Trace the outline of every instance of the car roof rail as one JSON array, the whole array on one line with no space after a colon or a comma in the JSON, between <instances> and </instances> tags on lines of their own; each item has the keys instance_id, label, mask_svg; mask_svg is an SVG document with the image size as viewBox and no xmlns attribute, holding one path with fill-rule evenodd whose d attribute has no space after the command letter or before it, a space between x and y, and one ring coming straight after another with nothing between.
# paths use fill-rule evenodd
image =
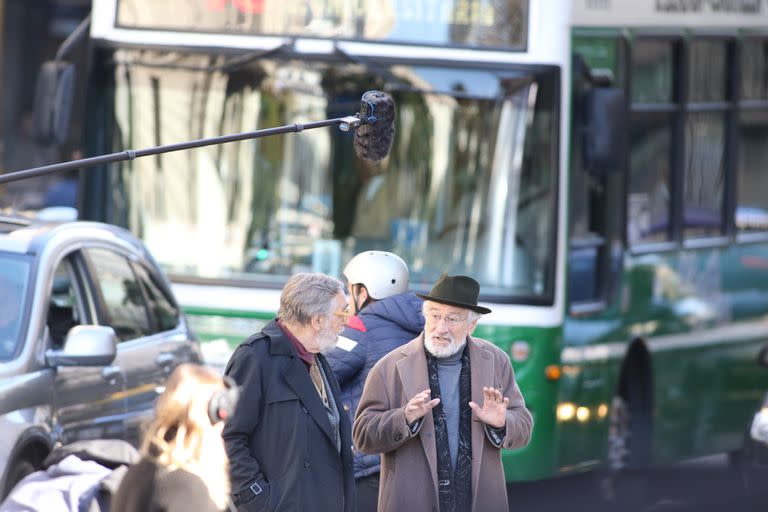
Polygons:
<instances>
[{"instance_id":1,"label":"car roof rail","mask_svg":"<svg viewBox=\"0 0 768 512\"><path fill-rule=\"evenodd\" d=\"M0 210L0 233L9 233L21 228L30 226L33 222L32 218L13 212Z\"/></svg>"}]
</instances>

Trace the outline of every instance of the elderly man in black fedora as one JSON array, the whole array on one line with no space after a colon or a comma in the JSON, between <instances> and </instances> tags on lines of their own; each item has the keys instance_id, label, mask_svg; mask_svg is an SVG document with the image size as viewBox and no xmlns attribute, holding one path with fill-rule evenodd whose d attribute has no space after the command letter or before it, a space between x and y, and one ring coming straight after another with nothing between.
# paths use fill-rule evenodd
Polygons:
<instances>
[{"instance_id":1,"label":"elderly man in black fedora","mask_svg":"<svg viewBox=\"0 0 768 512\"><path fill-rule=\"evenodd\" d=\"M356 447L364 453L382 453L379 511L421 510L446 512L483 511L507 511L508 503L500 449L524 446L530 441L533 420L516 383L508 355L488 341L471 336L479 318L491 310L478 305L479 284L468 276L448 276L443 274L428 295L419 295L424 301L425 328L420 336L382 358L369 373L354 422L353 439Z\"/></svg>"}]
</instances>

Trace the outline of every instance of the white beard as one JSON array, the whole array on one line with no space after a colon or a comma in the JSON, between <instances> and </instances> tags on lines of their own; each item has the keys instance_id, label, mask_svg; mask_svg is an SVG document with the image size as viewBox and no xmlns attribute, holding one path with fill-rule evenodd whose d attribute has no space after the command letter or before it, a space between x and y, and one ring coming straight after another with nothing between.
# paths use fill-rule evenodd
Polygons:
<instances>
[{"instance_id":1,"label":"white beard","mask_svg":"<svg viewBox=\"0 0 768 512\"><path fill-rule=\"evenodd\" d=\"M338 332L336 332L330 328L322 328L318 333L317 337L316 342L318 346L320 353L325 353L334 348L338 340Z\"/></svg>"},{"instance_id":2,"label":"white beard","mask_svg":"<svg viewBox=\"0 0 768 512\"><path fill-rule=\"evenodd\" d=\"M462 339L460 343L453 339L451 339L449 345L437 345L433 342L432 337L425 336L424 344L426 349L430 354L439 359L449 357L457 353L464 348L466 342L466 338Z\"/></svg>"}]
</instances>

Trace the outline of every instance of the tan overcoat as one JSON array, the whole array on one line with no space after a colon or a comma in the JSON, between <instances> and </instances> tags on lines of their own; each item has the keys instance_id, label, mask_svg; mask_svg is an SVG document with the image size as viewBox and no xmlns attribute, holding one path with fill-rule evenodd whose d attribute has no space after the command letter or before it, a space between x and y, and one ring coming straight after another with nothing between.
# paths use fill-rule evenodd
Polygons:
<instances>
[{"instance_id":1,"label":"tan overcoat","mask_svg":"<svg viewBox=\"0 0 768 512\"><path fill-rule=\"evenodd\" d=\"M366 453L382 453L378 512L427 511L438 511L437 459L433 416L431 411L424 418L419 431L412 434L405 420L405 406L412 397L429 388L423 340L421 336L385 355L372 369L368 375L353 426L353 438L356 449ZM468 341L471 370L471 398L478 406L483 404L483 386L500 388L504 396L510 399L506 422L506 436L501 444L505 448L514 448L526 445L530 439L533 421L516 382L509 358L503 351L486 340L470 337ZM508 511L508 506L505 480L501 461L501 452L487 437L483 423L473 417L471 430L472 448L472 512Z\"/></svg>"}]
</instances>

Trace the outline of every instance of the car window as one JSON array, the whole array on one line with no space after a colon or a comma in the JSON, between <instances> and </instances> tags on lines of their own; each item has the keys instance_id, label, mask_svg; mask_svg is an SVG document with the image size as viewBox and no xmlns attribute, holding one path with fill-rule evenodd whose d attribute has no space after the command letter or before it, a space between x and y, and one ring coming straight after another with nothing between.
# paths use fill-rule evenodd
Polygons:
<instances>
[{"instance_id":1,"label":"car window","mask_svg":"<svg viewBox=\"0 0 768 512\"><path fill-rule=\"evenodd\" d=\"M53 282L46 319L52 348L59 348L63 346L67 334L72 327L82 324L81 310L78 306L78 292L75 283L74 272L70 260L66 259L58 265L54 273Z\"/></svg>"},{"instance_id":2,"label":"car window","mask_svg":"<svg viewBox=\"0 0 768 512\"><path fill-rule=\"evenodd\" d=\"M11 257L0 256L0 360L10 360L19 352L20 342L24 333L23 311L26 297L30 267L27 261Z\"/></svg>"},{"instance_id":3,"label":"car window","mask_svg":"<svg viewBox=\"0 0 768 512\"><path fill-rule=\"evenodd\" d=\"M102 316L100 323L113 327L118 337L122 341L134 339L151 333L148 314L141 287L127 259L121 255L107 249L93 248L84 250L89 262L101 304Z\"/></svg>"},{"instance_id":4,"label":"car window","mask_svg":"<svg viewBox=\"0 0 768 512\"><path fill-rule=\"evenodd\" d=\"M139 280L143 284L145 291L150 315L154 323L153 328L158 331L165 331L173 329L178 325L179 317L179 312L173 303L158 285L145 267L138 265L133 265Z\"/></svg>"}]
</instances>

